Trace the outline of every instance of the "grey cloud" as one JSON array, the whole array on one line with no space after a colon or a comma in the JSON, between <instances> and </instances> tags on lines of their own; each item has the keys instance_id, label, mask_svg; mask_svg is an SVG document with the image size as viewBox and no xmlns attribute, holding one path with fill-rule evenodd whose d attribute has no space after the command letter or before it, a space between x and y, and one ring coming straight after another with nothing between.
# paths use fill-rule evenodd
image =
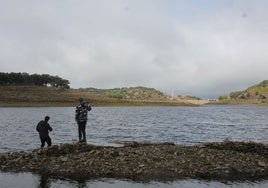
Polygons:
<instances>
[{"instance_id":1,"label":"grey cloud","mask_svg":"<svg viewBox=\"0 0 268 188\"><path fill-rule=\"evenodd\" d=\"M1 71L12 72L47 73L60 76L69 80L73 88L86 87L95 87L104 88L134 86L142 85L148 87L153 87L162 91L170 92L172 87L177 94L196 95L202 97L217 97L222 94L227 94L231 91L242 89L266 79L267 62L268 58L265 51L268 46L267 2L261 1L219 1L215 2L204 1L202 5L194 1L166 1L162 0L152 1L125 1L121 0L105 1L69 1L3 1L0 10L0 67Z\"/></svg>"}]
</instances>

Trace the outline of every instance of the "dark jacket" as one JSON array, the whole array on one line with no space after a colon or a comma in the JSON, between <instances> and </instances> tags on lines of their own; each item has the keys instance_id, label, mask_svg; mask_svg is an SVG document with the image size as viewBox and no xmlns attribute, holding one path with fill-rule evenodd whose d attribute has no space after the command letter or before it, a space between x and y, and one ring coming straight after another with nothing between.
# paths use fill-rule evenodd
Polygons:
<instances>
[{"instance_id":1,"label":"dark jacket","mask_svg":"<svg viewBox=\"0 0 268 188\"><path fill-rule=\"evenodd\" d=\"M76 107L75 116L75 120L78 121L76 122L87 121L88 117L87 118L88 111L90 111L92 109L90 105L89 107L85 102L81 103L80 104L80 105Z\"/></svg>"},{"instance_id":2,"label":"dark jacket","mask_svg":"<svg viewBox=\"0 0 268 188\"><path fill-rule=\"evenodd\" d=\"M52 131L52 129L50 125L46 121L42 120L41 120L36 127L36 129L39 133L40 138L44 138L48 137L49 133L49 131Z\"/></svg>"}]
</instances>

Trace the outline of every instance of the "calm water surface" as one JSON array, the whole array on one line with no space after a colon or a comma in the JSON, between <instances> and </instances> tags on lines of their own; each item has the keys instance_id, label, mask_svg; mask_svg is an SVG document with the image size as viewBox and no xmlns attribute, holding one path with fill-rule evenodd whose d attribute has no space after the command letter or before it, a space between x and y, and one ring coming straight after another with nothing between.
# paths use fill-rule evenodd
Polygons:
<instances>
[{"instance_id":1,"label":"calm water surface","mask_svg":"<svg viewBox=\"0 0 268 188\"><path fill-rule=\"evenodd\" d=\"M204 106L202 107L95 107L89 114L89 120L87 126L87 137L88 143L103 145L115 145L127 141L171 142L178 144L191 145L207 142L221 141L227 139L234 141L245 141L268 142L268 107L226 106ZM40 143L38 135L35 129L37 123L47 115L51 117L50 123L54 130L50 134L53 144L65 143L77 141L77 126L74 120L74 108L70 107L49 107L43 108L0 108L0 117L1 121L0 128L1 139L0 146L0 152L28 150L40 147ZM105 179L81 183L73 182L69 180L61 180L50 178L45 178L29 173L9 174L11 173L0 173L0 187L35 187L44 184L50 187L113 187L208 187L223 187L227 186L236 187L268 187L268 181L248 182L209 182L189 179L173 182L134 182L123 180Z\"/></svg>"}]
</instances>

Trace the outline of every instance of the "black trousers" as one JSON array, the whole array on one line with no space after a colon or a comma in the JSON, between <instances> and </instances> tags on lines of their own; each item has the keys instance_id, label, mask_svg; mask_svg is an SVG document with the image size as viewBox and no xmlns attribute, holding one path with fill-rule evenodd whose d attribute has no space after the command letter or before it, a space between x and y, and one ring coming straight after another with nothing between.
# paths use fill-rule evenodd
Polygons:
<instances>
[{"instance_id":1,"label":"black trousers","mask_svg":"<svg viewBox=\"0 0 268 188\"><path fill-rule=\"evenodd\" d=\"M48 136L44 137L40 137L41 143L41 147L44 147L45 145L46 142L49 148L50 145L51 147L52 141L51 143L51 138Z\"/></svg>"},{"instance_id":2,"label":"black trousers","mask_svg":"<svg viewBox=\"0 0 268 188\"><path fill-rule=\"evenodd\" d=\"M86 141L86 131L85 133L86 125L87 121L79 121L78 124L78 129L79 141Z\"/></svg>"}]
</instances>

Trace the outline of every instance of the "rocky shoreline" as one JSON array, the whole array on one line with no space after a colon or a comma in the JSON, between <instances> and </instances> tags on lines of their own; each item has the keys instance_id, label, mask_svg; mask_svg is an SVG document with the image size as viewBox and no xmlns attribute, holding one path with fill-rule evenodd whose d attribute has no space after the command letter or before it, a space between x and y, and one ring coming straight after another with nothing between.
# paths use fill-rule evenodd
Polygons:
<instances>
[{"instance_id":1,"label":"rocky shoreline","mask_svg":"<svg viewBox=\"0 0 268 188\"><path fill-rule=\"evenodd\" d=\"M212 179L217 180L237 180L268 179L268 146L264 144L251 142L234 142L226 140L222 142L209 143L193 146L176 145L172 143L139 143L135 142L127 143L120 147L104 146L99 146L83 143L74 143L55 145L48 148L37 149L27 152L9 152L0 154L0 170L4 172L31 172L49 176L68 178L76 180L84 180L98 178L125 178L135 180L172 180L184 178Z\"/></svg>"}]
</instances>

